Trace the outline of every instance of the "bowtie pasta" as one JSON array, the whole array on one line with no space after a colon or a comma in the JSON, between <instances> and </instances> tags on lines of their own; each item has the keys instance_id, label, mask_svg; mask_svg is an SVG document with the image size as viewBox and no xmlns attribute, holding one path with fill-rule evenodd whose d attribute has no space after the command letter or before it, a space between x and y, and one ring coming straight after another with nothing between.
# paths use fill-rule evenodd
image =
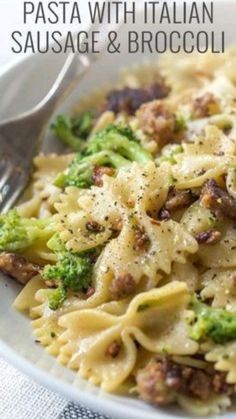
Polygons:
<instances>
[{"instance_id":1,"label":"bowtie pasta","mask_svg":"<svg viewBox=\"0 0 236 419\"><path fill-rule=\"evenodd\" d=\"M125 391L157 406L175 404L195 415L218 414L230 406L235 396L236 376L236 84L236 51L232 48L223 55L185 56L177 58L170 55L164 56L157 65L147 65L124 72L116 87L99 91L80 101L70 116L58 115L52 127L54 134L65 146L65 154L41 154L35 158L35 171L30 185L18 205L7 214L0 216L0 270L25 285L13 304L17 309L24 311L31 317L36 338L50 354L84 378L108 392Z\"/></svg>"}]
</instances>

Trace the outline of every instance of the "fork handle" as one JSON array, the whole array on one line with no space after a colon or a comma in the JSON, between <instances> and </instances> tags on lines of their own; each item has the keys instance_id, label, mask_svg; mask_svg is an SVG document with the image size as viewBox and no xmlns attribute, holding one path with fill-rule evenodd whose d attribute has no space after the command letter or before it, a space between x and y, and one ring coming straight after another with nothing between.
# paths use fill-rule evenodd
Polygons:
<instances>
[{"instance_id":1,"label":"fork handle","mask_svg":"<svg viewBox=\"0 0 236 419\"><path fill-rule=\"evenodd\" d=\"M88 39L90 39L91 33L93 31L97 31L100 33L100 37L98 41L100 53L95 55L90 51L85 54L70 53L67 58L65 63L59 75L52 88L46 96L34 109L31 113L39 113L42 123L46 123L58 104L64 101L66 97L70 94L78 82L92 63L92 62L96 61L104 50L107 43L107 36L110 30L116 31L120 26L123 20L118 20L111 28L110 24L104 25L98 22L97 22L91 26L88 32ZM111 0L107 0L108 3L111 3Z\"/></svg>"},{"instance_id":2,"label":"fork handle","mask_svg":"<svg viewBox=\"0 0 236 419\"><path fill-rule=\"evenodd\" d=\"M71 52L68 56L62 69L52 88L42 101L34 108L32 113L40 114L40 118L42 123L47 121L49 117L56 107L67 98L67 97L73 90L80 79L86 72L91 63L90 58L86 55L78 55Z\"/></svg>"}]
</instances>

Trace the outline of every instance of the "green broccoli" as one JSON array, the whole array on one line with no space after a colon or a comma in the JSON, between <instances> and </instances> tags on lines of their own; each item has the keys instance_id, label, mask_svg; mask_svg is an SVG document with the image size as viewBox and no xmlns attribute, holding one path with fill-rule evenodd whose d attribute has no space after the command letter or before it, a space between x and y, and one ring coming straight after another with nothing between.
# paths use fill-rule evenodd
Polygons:
<instances>
[{"instance_id":1,"label":"green broccoli","mask_svg":"<svg viewBox=\"0 0 236 419\"><path fill-rule=\"evenodd\" d=\"M47 241L53 233L50 227L50 220L47 219L41 220L33 218L24 218L19 215L16 209L12 209L6 215L0 215L0 251L8 251L13 252L25 249L31 246L36 240L43 239Z\"/></svg>"},{"instance_id":2,"label":"green broccoli","mask_svg":"<svg viewBox=\"0 0 236 419\"><path fill-rule=\"evenodd\" d=\"M130 160L135 161L141 164L144 164L153 159L152 158L151 154L140 145L135 139L132 131L129 127L125 127L116 125L111 125L104 130L89 138L86 150L86 154L93 154L103 150L107 150L113 151Z\"/></svg>"},{"instance_id":3,"label":"green broccoli","mask_svg":"<svg viewBox=\"0 0 236 419\"><path fill-rule=\"evenodd\" d=\"M180 145L171 145L165 152L164 154L157 159L157 163L168 162L173 165L177 163L176 156L176 155L184 152L183 147Z\"/></svg>"},{"instance_id":4,"label":"green broccoli","mask_svg":"<svg viewBox=\"0 0 236 419\"><path fill-rule=\"evenodd\" d=\"M90 134L93 127L93 116L91 111L87 111L83 113L83 114L76 118L72 118L73 130L73 131L76 135L84 140L88 139L87 138Z\"/></svg>"},{"instance_id":5,"label":"green broccoli","mask_svg":"<svg viewBox=\"0 0 236 419\"><path fill-rule=\"evenodd\" d=\"M218 308L213 308L203 303L196 299L195 298L191 305L194 310L196 314L196 319L191 331L190 336L193 340L201 341L207 338L211 338L215 343L220 344L236 339L236 314L229 312L224 309Z\"/></svg>"},{"instance_id":6,"label":"green broccoli","mask_svg":"<svg viewBox=\"0 0 236 419\"><path fill-rule=\"evenodd\" d=\"M81 150L84 146L84 141L88 136L92 128L93 124L92 112L86 112L77 118L72 118L61 115L57 116L56 120L52 125L52 130L61 141L61 142L70 147L73 151L77 152Z\"/></svg>"},{"instance_id":7,"label":"green broccoli","mask_svg":"<svg viewBox=\"0 0 236 419\"><path fill-rule=\"evenodd\" d=\"M83 157L79 154L76 156L66 171L59 174L54 181L54 185L63 188L67 186L75 186L79 188L89 188L93 183L93 177L94 169L95 165L100 166L110 166L118 169L118 168L130 165L130 161L119 155L111 151L109 152L104 151L96 154L91 155Z\"/></svg>"},{"instance_id":8,"label":"green broccoli","mask_svg":"<svg viewBox=\"0 0 236 419\"><path fill-rule=\"evenodd\" d=\"M152 160L152 156L148 151L144 150L140 144L135 140L133 132L129 127L125 127L110 125L108 128L91 137L88 141L86 146L82 152L77 154L72 162L66 171L58 175L54 182L55 185L61 188L68 186L75 186L79 188L89 188L93 183L93 176L94 166L108 166L117 169L128 166L134 161L144 164L148 161Z\"/></svg>"},{"instance_id":9,"label":"green broccoli","mask_svg":"<svg viewBox=\"0 0 236 419\"><path fill-rule=\"evenodd\" d=\"M42 275L43 279L46 280L53 281L58 284L58 288L51 295L49 302L50 307L54 310L58 308L62 304L66 298L69 291L76 292L87 290L90 285L92 272L93 263L90 258L88 254L81 255L73 254L68 252L59 253L57 263L54 265L46 265L43 270Z\"/></svg>"},{"instance_id":10,"label":"green broccoli","mask_svg":"<svg viewBox=\"0 0 236 419\"><path fill-rule=\"evenodd\" d=\"M47 247L55 253L63 252L66 251L65 245L60 238L60 233L56 232L58 233L54 233L52 237L48 240L47 245Z\"/></svg>"},{"instance_id":11,"label":"green broccoli","mask_svg":"<svg viewBox=\"0 0 236 419\"><path fill-rule=\"evenodd\" d=\"M59 286L59 287L53 290L50 295L48 300L49 306L50 309L54 311L61 307L64 302L66 299L66 292L64 287L63 286Z\"/></svg>"}]
</instances>

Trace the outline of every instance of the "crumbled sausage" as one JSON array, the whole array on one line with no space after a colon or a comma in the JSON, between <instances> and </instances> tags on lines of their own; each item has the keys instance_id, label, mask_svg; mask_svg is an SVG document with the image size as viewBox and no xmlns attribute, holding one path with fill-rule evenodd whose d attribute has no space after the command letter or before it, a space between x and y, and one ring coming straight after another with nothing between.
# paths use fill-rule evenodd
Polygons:
<instances>
[{"instance_id":1,"label":"crumbled sausage","mask_svg":"<svg viewBox=\"0 0 236 419\"><path fill-rule=\"evenodd\" d=\"M112 224L111 231L112 229L112 237L114 238L118 236L122 228L123 224L123 222L121 218L118 218L114 220Z\"/></svg>"},{"instance_id":2,"label":"crumbled sausage","mask_svg":"<svg viewBox=\"0 0 236 419\"><path fill-rule=\"evenodd\" d=\"M135 289L136 285L136 283L132 275L128 273L126 273L113 279L109 288L111 296L113 300L118 300L124 298L125 298L133 293Z\"/></svg>"},{"instance_id":3,"label":"crumbled sausage","mask_svg":"<svg viewBox=\"0 0 236 419\"><path fill-rule=\"evenodd\" d=\"M174 187L171 187L168 194L167 199L165 203L165 207L168 211L172 211L180 209L187 207L195 201L196 201L198 197L189 189L183 190L179 190Z\"/></svg>"},{"instance_id":4,"label":"crumbled sausage","mask_svg":"<svg viewBox=\"0 0 236 419\"><path fill-rule=\"evenodd\" d=\"M138 110L143 103L149 102L156 99L162 99L169 95L170 90L165 84L163 80L160 80L160 82L157 82L146 88L132 88L126 87L120 90L114 90L108 93L105 108L107 110L113 111L115 113L125 112L132 115Z\"/></svg>"},{"instance_id":5,"label":"crumbled sausage","mask_svg":"<svg viewBox=\"0 0 236 419\"><path fill-rule=\"evenodd\" d=\"M88 298L90 298L93 294L94 296L95 290L93 287L90 287L87 289L86 296Z\"/></svg>"},{"instance_id":6,"label":"crumbled sausage","mask_svg":"<svg viewBox=\"0 0 236 419\"><path fill-rule=\"evenodd\" d=\"M214 244L220 241L221 237L221 233L219 231L215 230L209 230L197 234L195 237L195 238L199 244L210 244L208 245Z\"/></svg>"},{"instance_id":7,"label":"crumbled sausage","mask_svg":"<svg viewBox=\"0 0 236 419\"><path fill-rule=\"evenodd\" d=\"M194 397L198 398L202 400L206 400L209 398L212 388L212 378L206 374L206 373L200 370L194 370L192 369L190 377L188 381L188 385L187 392Z\"/></svg>"},{"instance_id":8,"label":"crumbled sausage","mask_svg":"<svg viewBox=\"0 0 236 419\"><path fill-rule=\"evenodd\" d=\"M228 192L218 186L216 181L213 179L208 179L205 183L202 189L201 194L201 201L204 206L212 211L213 214L218 218L225 216L231 219L236 220L236 200L231 196L230 196Z\"/></svg>"},{"instance_id":9,"label":"crumbled sausage","mask_svg":"<svg viewBox=\"0 0 236 419\"><path fill-rule=\"evenodd\" d=\"M221 373L215 373L213 377L212 382L213 391L218 394L227 394L231 393L232 390L226 382L225 380L225 376Z\"/></svg>"},{"instance_id":10,"label":"crumbled sausage","mask_svg":"<svg viewBox=\"0 0 236 419\"><path fill-rule=\"evenodd\" d=\"M217 373L213 370L206 371L201 369L187 366L173 362L169 358L165 357L160 361L152 360L145 368L139 371L136 378L137 380L138 390L141 398L151 403L163 405L173 403L176 399L178 393L179 393L202 400L207 400L212 393L219 394L226 394L230 395L234 393L234 386L226 383L226 382L224 373Z\"/></svg>"},{"instance_id":11,"label":"crumbled sausage","mask_svg":"<svg viewBox=\"0 0 236 419\"><path fill-rule=\"evenodd\" d=\"M174 391L166 384L165 379L165 374L163 370L161 362L151 362L143 369L138 372L136 377L137 383L138 391L140 395L141 399L149 403L161 405L167 405L172 403L176 400L176 396Z\"/></svg>"},{"instance_id":12,"label":"crumbled sausage","mask_svg":"<svg viewBox=\"0 0 236 419\"><path fill-rule=\"evenodd\" d=\"M121 348L121 344L115 340L109 344L106 350L106 356L111 356L109 357L115 358L119 355Z\"/></svg>"},{"instance_id":13,"label":"crumbled sausage","mask_svg":"<svg viewBox=\"0 0 236 419\"><path fill-rule=\"evenodd\" d=\"M145 249L147 246L149 242L149 238L144 229L136 227L135 229L134 242L133 249L137 251L140 250Z\"/></svg>"},{"instance_id":14,"label":"crumbled sausage","mask_svg":"<svg viewBox=\"0 0 236 419\"><path fill-rule=\"evenodd\" d=\"M220 110L218 101L212 93L207 92L203 95L195 99L193 105L193 113L196 118L202 118L210 116L214 114L219 113Z\"/></svg>"},{"instance_id":15,"label":"crumbled sausage","mask_svg":"<svg viewBox=\"0 0 236 419\"><path fill-rule=\"evenodd\" d=\"M167 220L171 218L171 212L187 207L192 204L192 203L198 199L198 196L191 191L190 189L184 190L178 190L174 187L171 187L168 193L168 195L165 204L161 209L159 212L158 217L161 220Z\"/></svg>"},{"instance_id":16,"label":"crumbled sausage","mask_svg":"<svg viewBox=\"0 0 236 419\"><path fill-rule=\"evenodd\" d=\"M139 122L140 128L152 139L162 146L169 142L173 139L176 128L176 119L174 114L159 100L153 101L142 105L137 113L137 117Z\"/></svg>"},{"instance_id":17,"label":"crumbled sausage","mask_svg":"<svg viewBox=\"0 0 236 419\"><path fill-rule=\"evenodd\" d=\"M95 165L94 168L92 178L95 185L99 187L103 186L103 181L102 179L104 174L108 176L113 176L115 173L115 169L110 167L102 166Z\"/></svg>"},{"instance_id":18,"label":"crumbled sausage","mask_svg":"<svg viewBox=\"0 0 236 419\"><path fill-rule=\"evenodd\" d=\"M15 279L20 283L24 285L28 283L30 279L31 279L41 271L39 266L28 261L22 256L18 254L11 253L7 253L3 252L4 253L0 253L0 271L10 276Z\"/></svg>"},{"instance_id":19,"label":"crumbled sausage","mask_svg":"<svg viewBox=\"0 0 236 419\"><path fill-rule=\"evenodd\" d=\"M171 217L170 211L169 211L165 208L164 207L159 211L158 218L161 220L169 220Z\"/></svg>"},{"instance_id":20,"label":"crumbled sausage","mask_svg":"<svg viewBox=\"0 0 236 419\"><path fill-rule=\"evenodd\" d=\"M104 227L97 222L93 220L86 222L86 229L90 232L94 233L98 233L104 231Z\"/></svg>"}]
</instances>

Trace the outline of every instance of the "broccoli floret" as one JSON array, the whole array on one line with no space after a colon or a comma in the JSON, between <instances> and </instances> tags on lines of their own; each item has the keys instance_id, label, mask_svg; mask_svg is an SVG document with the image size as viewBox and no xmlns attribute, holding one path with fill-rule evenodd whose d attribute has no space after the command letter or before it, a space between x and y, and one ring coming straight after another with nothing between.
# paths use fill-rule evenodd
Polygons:
<instances>
[{"instance_id":1,"label":"broccoli floret","mask_svg":"<svg viewBox=\"0 0 236 419\"><path fill-rule=\"evenodd\" d=\"M93 174L94 166L108 166L117 169L130 165L132 161L136 161L144 165L148 161L152 160L151 154L142 148L140 144L135 139L132 131L129 127L125 127L112 125L106 129L93 136L88 140L87 145L81 153L78 153L66 171L58 175L54 182L55 185L61 188L68 186L75 186L79 188L89 188L93 183Z\"/></svg>"},{"instance_id":2,"label":"broccoli floret","mask_svg":"<svg viewBox=\"0 0 236 419\"><path fill-rule=\"evenodd\" d=\"M65 245L60 238L60 234L58 232L54 234L53 235L50 239L49 239L47 243L47 247L55 253L63 252L66 251L65 246Z\"/></svg>"},{"instance_id":3,"label":"broccoli floret","mask_svg":"<svg viewBox=\"0 0 236 419\"><path fill-rule=\"evenodd\" d=\"M78 118L72 118L61 115L58 116L55 121L52 125L52 129L55 134L61 142L68 146L74 151L79 152L84 146L84 142L89 134L92 128L93 123L92 122L93 118L91 112L86 112Z\"/></svg>"},{"instance_id":4,"label":"broccoli floret","mask_svg":"<svg viewBox=\"0 0 236 419\"><path fill-rule=\"evenodd\" d=\"M83 114L76 118L72 118L73 131L76 135L84 140L86 140L90 133L93 127L93 117L92 112L88 111L87 111L83 113Z\"/></svg>"},{"instance_id":5,"label":"broccoli floret","mask_svg":"<svg viewBox=\"0 0 236 419\"><path fill-rule=\"evenodd\" d=\"M191 331L190 336L193 340L200 341L208 338L212 339L215 343L222 344L229 341L236 339L236 314L229 312L224 309L218 308L214 308L210 307L196 299L192 303L192 307L196 314L196 319Z\"/></svg>"},{"instance_id":6,"label":"broccoli floret","mask_svg":"<svg viewBox=\"0 0 236 419\"><path fill-rule=\"evenodd\" d=\"M90 259L87 257L79 256L68 252L60 254L58 262L54 265L45 265L43 272L43 278L47 280L52 280L61 281L64 287L73 291L77 292L88 287L88 284L90 280L91 271L92 267Z\"/></svg>"},{"instance_id":7,"label":"broccoli floret","mask_svg":"<svg viewBox=\"0 0 236 419\"><path fill-rule=\"evenodd\" d=\"M58 262L54 265L46 265L43 270L42 274L43 280L52 280L59 285L55 292L55 297L52 292L52 303L49 302L50 308L55 306L54 310L60 306L64 301L69 291L76 292L83 291L87 290L91 282L92 268L93 264L90 258L87 254L83 255L72 254L68 252L63 252L58 255Z\"/></svg>"},{"instance_id":8,"label":"broccoli floret","mask_svg":"<svg viewBox=\"0 0 236 419\"><path fill-rule=\"evenodd\" d=\"M0 215L0 251L9 251L13 252L24 249L29 247L37 240L41 239L48 240L52 234L52 231L50 227L50 220L40 220L33 218L24 218L19 215L16 209L12 209L6 215Z\"/></svg>"},{"instance_id":9,"label":"broccoli floret","mask_svg":"<svg viewBox=\"0 0 236 419\"><path fill-rule=\"evenodd\" d=\"M49 308L54 311L61 307L64 302L66 298L66 291L63 286L61 286L52 291L52 292L49 297L48 301L49 305Z\"/></svg>"},{"instance_id":10,"label":"broccoli floret","mask_svg":"<svg viewBox=\"0 0 236 419\"><path fill-rule=\"evenodd\" d=\"M102 166L108 166L118 168L130 165L130 161L126 159L118 154L111 151L109 152L104 151L95 154L84 157L81 157L81 154L77 155L72 162L69 167L65 172L59 174L55 180L54 185L64 189L67 186L75 186L79 188L89 188L93 183L93 174L95 165Z\"/></svg>"},{"instance_id":11,"label":"broccoli floret","mask_svg":"<svg viewBox=\"0 0 236 419\"><path fill-rule=\"evenodd\" d=\"M110 125L109 127L93 136L88 140L88 144L86 150L86 154L93 154L103 150L111 150L132 161L135 161L141 164L144 164L153 159L152 158L151 154L140 145L134 138L131 128L122 126Z\"/></svg>"},{"instance_id":12,"label":"broccoli floret","mask_svg":"<svg viewBox=\"0 0 236 419\"><path fill-rule=\"evenodd\" d=\"M157 159L157 163L168 162L173 165L177 163L176 156L176 155L184 152L183 147L180 145L171 145L165 152L162 156Z\"/></svg>"},{"instance_id":13,"label":"broccoli floret","mask_svg":"<svg viewBox=\"0 0 236 419\"><path fill-rule=\"evenodd\" d=\"M58 187L63 188L67 186L75 186L79 188L89 188L92 184L93 166L87 162L85 158L79 153L75 157L71 163L66 171L58 174L58 175L54 181L54 185Z\"/></svg>"}]
</instances>

